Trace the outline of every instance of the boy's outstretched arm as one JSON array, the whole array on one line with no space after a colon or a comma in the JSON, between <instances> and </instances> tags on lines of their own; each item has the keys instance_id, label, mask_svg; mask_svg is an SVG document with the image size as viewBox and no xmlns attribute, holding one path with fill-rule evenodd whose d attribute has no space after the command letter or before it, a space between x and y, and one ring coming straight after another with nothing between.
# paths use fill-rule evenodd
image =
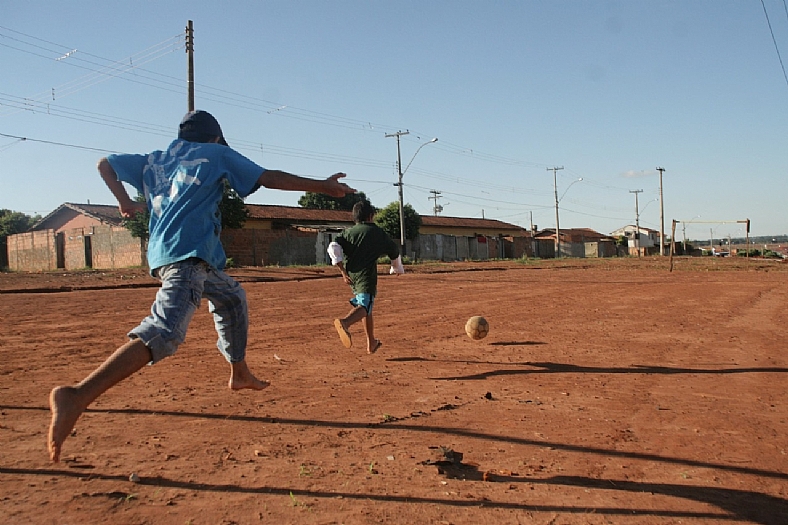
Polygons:
<instances>
[{"instance_id":1,"label":"boy's outstretched arm","mask_svg":"<svg viewBox=\"0 0 788 525\"><path fill-rule=\"evenodd\" d=\"M339 198L344 196L349 193L354 193L357 191L338 180L346 176L344 173L337 173L323 180L303 177L278 170L265 170L258 180L258 185L271 189L275 189L289 191L306 191L314 193L320 193Z\"/></svg>"},{"instance_id":2,"label":"boy's outstretched arm","mask_svg":"<svg viewBox=\"0 0 788 525\"><path fill-rule=\"evenodd\" d=\"M97 168L102 178L118 202L121 215L128 218L133 216L137 213L147 211L147 204L135 201L131 199L122 183L117 179L117 175L107 159L103 157L98 163Z\"/></svg>"}]
</instances>

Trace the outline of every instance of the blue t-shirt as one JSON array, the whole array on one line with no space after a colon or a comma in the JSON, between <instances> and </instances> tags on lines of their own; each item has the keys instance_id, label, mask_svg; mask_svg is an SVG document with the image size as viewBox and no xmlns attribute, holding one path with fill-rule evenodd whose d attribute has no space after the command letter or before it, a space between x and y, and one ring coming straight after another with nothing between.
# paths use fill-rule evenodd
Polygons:
<instances>
[{"instance_id":1,"label":"blue t-shirt","mask_svg":"<svg viewBox=\"0 0 788 525\"><path fill-rule=\"evenodd\" d=\"M229 147L211 143L198 143L177 139L171 143L167 151L155 151L147 155L127 154L109 155L107 159L117 175L119 181L128 183L145 196L150 212L148 251L148 265L153 269L197 256L216 269L223 269L226 263L226 256L220 240L221 218L219 207L223 193L223 180L227 180L232 188L243 198L254 192L258 180L265 169Z\"/></svg>"}]
</instances>

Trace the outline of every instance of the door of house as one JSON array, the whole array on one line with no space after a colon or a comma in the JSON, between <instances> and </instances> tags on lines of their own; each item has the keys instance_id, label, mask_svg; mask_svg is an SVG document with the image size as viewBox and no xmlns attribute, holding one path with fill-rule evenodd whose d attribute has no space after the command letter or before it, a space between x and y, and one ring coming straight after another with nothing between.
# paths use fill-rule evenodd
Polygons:
<instances>
[{"instance_id":1,"label":"door of house","mask_svg":"<svg viewBox=\"0 0 788 525\"><path fill-rule=\"evenodd\" d=\"M56 268L61 269L65 268L65 232L58 232L55 236L55 246L56 264Z\"/></svg>"},{"instance_id":2,"label":"door of house","mask_svg":"<svg viewBox=\"0 0 788 525\"><path fill-rule=\"evenodd\" d=\"M83 237L85 256L85 267L89 268L93 268L92 257L92 237L89 235L84 235Z\"/></svg>"}]
</instances>

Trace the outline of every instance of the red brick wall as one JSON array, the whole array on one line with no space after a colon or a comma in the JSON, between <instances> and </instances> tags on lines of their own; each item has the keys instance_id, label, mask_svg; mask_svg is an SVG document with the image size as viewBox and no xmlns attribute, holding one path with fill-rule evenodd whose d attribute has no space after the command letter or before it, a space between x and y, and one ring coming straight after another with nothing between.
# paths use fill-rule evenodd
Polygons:
<instances>
[{"instance_id":1,"label":"red brick wall","mask_svg":"<svg viewBox=\"0 0 788 525\"><path fill-rule=\"evenodd\" d=\"M138 266L145 265L140 239L134 238L126 228L102 225L83 228L76 228L61 232L63 243L63 260L60 267L70 270L79 269L91 266L97 269L108 269ZM54 230L43 230L8 236L9 269L17 271L31 271L54 270L58 268L56 243L56 235ZM91 260L87 260L86 237L90 239L90 250Z\"/></svg>"},{"instance_id":2,"label":"red brick wall","mask_svg":"<svg viewBox=\"0 0 788 525\"><path fill-rule=\"evenodd\" d=\"M317 252L316 247L317 233L313 231L304 231L293 229L276 229L272 230L252 229L227 229L222 231L221 237L223 245L228 258L232 258L235 266L295 265L312 265L317 263Z\"/></svg>"},{"instance_id":3,"label":"red brick wall","mask_svg":"<svg viewBox=\"0 0 788 525\"><path fill-rule=\"evenodd\" d=\"M7 236L8 265L9 269L17 271L32 271L53 270L57 268L55 244L55 230L43 230Z\"/></svg>"},{"instance_id":4,"label":"red brick wall","mask_svg":"<svg viewBox=\"0 0 788 525\"><path fill-rule=\"evenodd\" d=\"M143 265L141 239L132 237L130 231L123 227L96 226L91 228L86 228L86 232L92 230L91 243L93 268L102 269L123 268Z\"/></svg>"}]
</instances>

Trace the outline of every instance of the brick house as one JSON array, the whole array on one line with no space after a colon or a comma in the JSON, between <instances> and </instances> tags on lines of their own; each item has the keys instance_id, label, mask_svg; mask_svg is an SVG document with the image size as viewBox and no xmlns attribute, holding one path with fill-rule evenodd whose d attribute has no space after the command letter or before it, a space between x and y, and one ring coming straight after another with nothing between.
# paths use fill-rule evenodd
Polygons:
<instances>
[{"instance_id":1,"label":"brick house","mask_svg":"<svg viewBox=\"0 0 788 525\"><path fill-rule=\"evenodd\" d=\"M615 238L588 228L569 228L560 230L561 256L582 258L591 257L609 257L618 255ZM534 234L536 256L544 258L555 258L555 229L547 228Z\"/></svg>"},{"instance_id":2,"label":"brick house","mask_svg":"<svg viewBox=\"0 0 788 525\"><path fill-rule=\"evenodd\" d=\"M9 269L20 271L91 268L106 269L146 265L143 243L125 228L117 206L65 203L36 223L27 233L8 236ZM236 266L307 265L329 263L326 247L340 231L353 225L352 213L348 211L306 209L299 207L247 204L250 215L242 229L226 229L222 231L222 241L228 257ZM494 258L517 258L533 255L531 233L521 227L492 219L423 216L419 238L414 242L408 241L411 258L438 260L480 260Z\"/></svg>"},{"instance_id":3,"label":"brick house","mask_svg":"<svg viewBox=\"0 0 788 525\"><path fill-rule=\"evenodd\" d=\"M8 266L11 270L24 271L93 268L105 269L144 266L144 250L140 239L132 237L130 233L123 225L118 206L64 203L32 226L28 232L9 236L7 240Z\"/></svg>"}]
</instances>

